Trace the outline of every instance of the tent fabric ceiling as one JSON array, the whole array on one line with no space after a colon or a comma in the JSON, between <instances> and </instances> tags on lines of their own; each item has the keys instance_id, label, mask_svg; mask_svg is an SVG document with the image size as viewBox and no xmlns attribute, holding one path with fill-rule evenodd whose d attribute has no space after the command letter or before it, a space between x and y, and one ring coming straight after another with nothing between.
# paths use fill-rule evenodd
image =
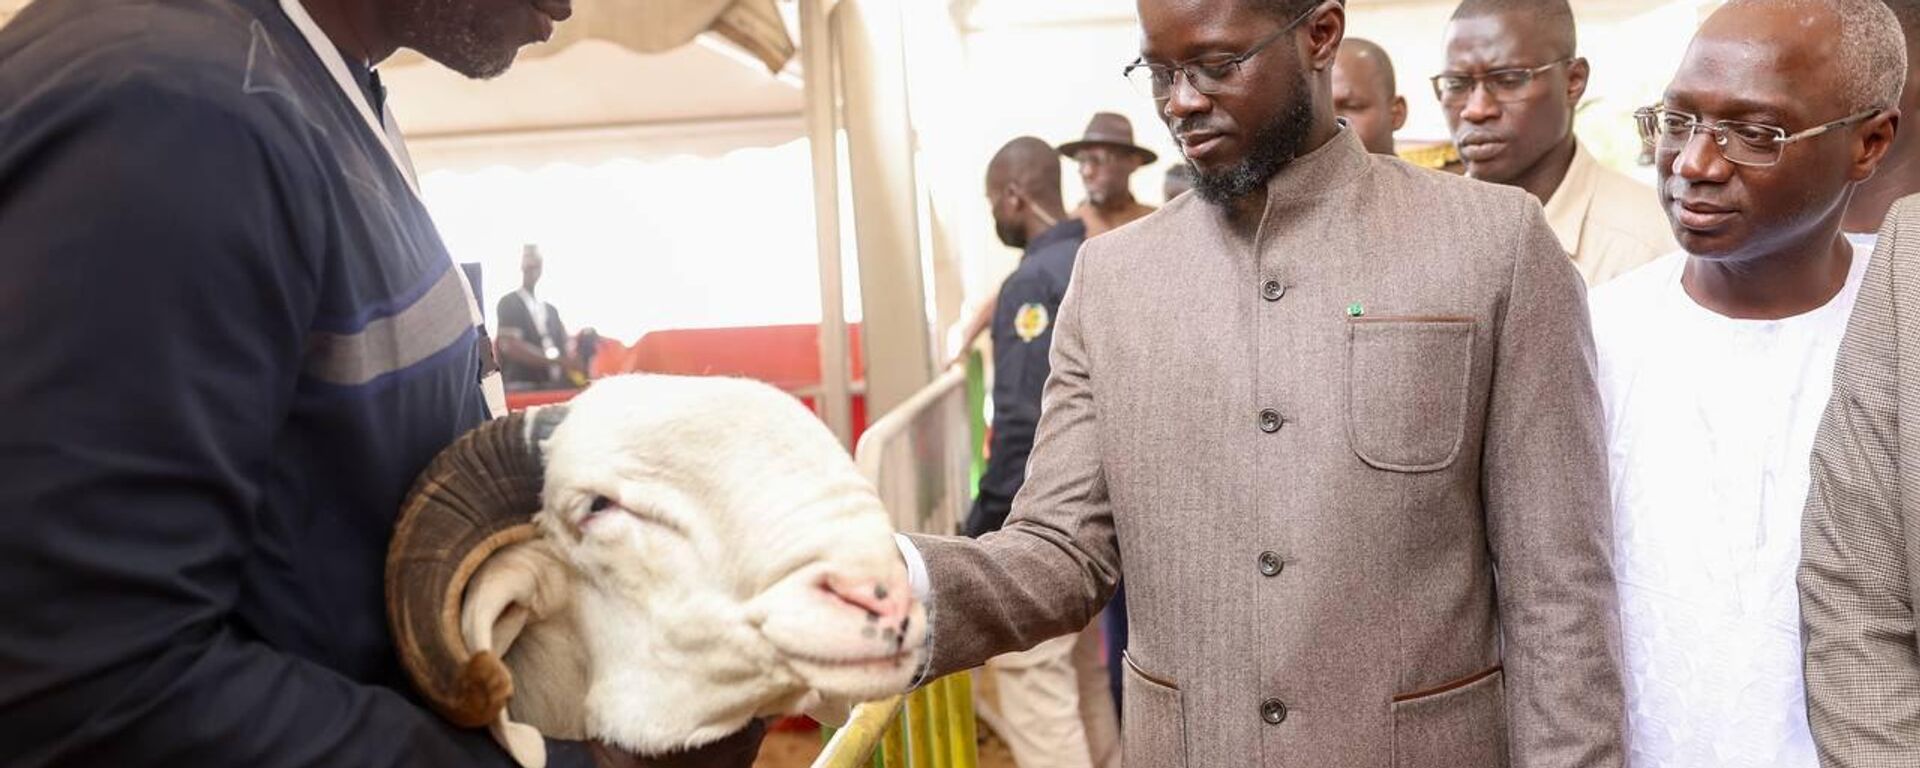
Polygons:
<instances>
[{"instance_id":1,"label":"tent fabric ceiling","mask_svg":"<svg viewBox=\"0 0 1920 768\"><path fill-rule=\"evenodd\" d=\"M522 50L521 61L503 76L487 82L469 81L409 51L382 64L382 77L394 97L400 123L415 143L457 139L469 158L480 148L471 140L496 136L514 145L510 156L525 156L529 137L550 136L576 144L582 135L649 135L658 139L675 130L689 135L710 133L699 126L716 126L725 135L741 136L743 120L756 146L771 146L805 135L797 120L803 108L800 80L791 69L795 46L777 0L577 0L575 17L557 27L554 39ZM665 140L660 151L711 154L712 147L683 147ZM630 148L630 138L615 143Z\"/></svg>"},{"instance_id":2,"label":"tent fabric ceiling","mask_svg":"<svg viewBox=\"0 0 1920 768\"><path fill-rule=\"evenodd\" d=\"M748 121L757 126L771 119L797 119L802 107L799 81L790 68L796 48L779 0L576 0L574 18L557 26L554 39L522 50L520 63L504 76L485 83L470 82L408 50L381 63L381 76L395 96L396 112L408 134L421 139L448 136L506 135L522 137L557 132ZM26 6L30 0L0 0L0 25ZM784 128L766 140L778 143L792 138Z\"/></svg>"},{"instance_id":3,"label":"tent fabric ceiling","mask_svg":"<svg viewBox=\"0 0 1920 768\"><path fill-rule=\"evenodd\" d=\"M472 150L475 137L507 137L520 144L539 137L566 134L576 141L582 132L635 131L658 138L665 132L701 133L700 125L747 126L722 133L765 135L757 144L790 140L803 103L791 29L796 29L794 0L575 0L575 17L557 28L554 40L522 50L522 62L501 78L483 83L470 82L408 51L381 64L383 78L395 96L396 111L409 135L419 140L457 139ZM965 30L1119 24L1132 22L1135 0L938 0ZM1572 0L1583 21L1599 21L1640 13L1677 0ZM1349 0L1353 8L1442 14L1458 0ZM29 0L0 0L1 24Z\"/></svg>"},{"instance_id":4,"label":"tent fabric ceiling","mask_svg":"<svg viewBox=\"0 0 1920 768\"><path fill-rule=\"evenodd\" d=\"M494 81L472 81L430 62L381 67L382 78L392 97L397 119L410 138L542 133L556 131L799 116L803 106L801 90L795 81L773 77L722 42L702 38L698 43L657 54L644 54L593 39L519 63Z\"/></svg>"},{"instance_id":5,"label":"tent fabric ceiling","mask_svg":"<svg viewBox=\"0 0 1920 768\"><path fill-rule=\"evenodd\" d=\"M686 45L707 31L725 38L758 59L772 73L778 73L791 61L796 49L775 0L580 0L574 3L574 16L556 28L553 38L544 44L529 47L521 55L522 60L543 58L584 40L607 41L639 53L661 53ZM416 52L404 51L389 61L387 66L416 64L423 60Z\"/></svg>"},{"instance_id":6,"label":"tent fabric ceiling","mask_svg":"<svg viewBox=\"0 0 1920 768\"><path fill-rule=\"evenodd\" d=\"M794 54L794 46L777 4L778 0L582 0L575 6L575 18L557 28L554 41L525 52L528 57L540 57L584 39L605 39L636 51L654 53L683 45L701 33L711 31L735 43L776 72L784 68ZM1069 23L1111 19L1133 19L1133 0L946 0L955 18L971 29L1013 23ZM1610 18L1641 13L1672 0L1572 0L1582 19ZM1350 0L1351 5L1360 9L1454 5L1456 0ZM1 25L30 0L0 0ZM416 54L406 53L399 63L419 60Z\"/></svg>"},{"instance_id":7,"label":"tent fabric ceiling","mask_svg":"<svg viewBox=\"0 0 1920 768\"><path fill-rule=\"evenodd\" d=\"M1136 18L1135 0L946 0L952 15L968 32L1011 27L1049 26L1095 23L1133 23ZM1660 6L1671 4L1675 0L1569 0L1581 21L1605 21L1634 16ZM1360 11L1393 10L1429 11L1440 8L1451 9L1459 4L1459 0L1346 0L1350 9Z\"/></svg>"},{"instance_id":8,"label":"tent fabric ceiling","mask_svg":"<svg viewBox=\"0 0 1920 768\"><path fill-rule=\"evenodd\" d=\"M713 31L744 49L767 65L770 73L778 73L791 61L796 51L794 43L787 30L774 0L742 0L729 7L715 23Z\"/></svg>"},{"instance_id":9,"label":"tent fabric ceiling","mask_svg":"<svg viewBox=\"0 0 1920 768\"><path fill-rule=\"evenodd\" d=\"M553 40L525 51L523 56L536 59L586 39L605 40L641 53L661 53L687 44L701 34L711 31L745 50L774 73L782 71L793 58L796 48L776 0L583 0L575 6L574 17L557 28ZM0 0L0 26L25 7L31 0ZM388 63L403 66L421 61L417 53L405 50Z\"/></svg>"}]
</instances>

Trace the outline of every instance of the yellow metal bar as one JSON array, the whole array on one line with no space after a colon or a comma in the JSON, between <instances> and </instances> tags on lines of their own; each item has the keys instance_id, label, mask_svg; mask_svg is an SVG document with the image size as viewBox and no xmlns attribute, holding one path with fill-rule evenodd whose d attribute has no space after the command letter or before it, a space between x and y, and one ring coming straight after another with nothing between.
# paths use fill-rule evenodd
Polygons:
<instances>
[{"instance_id":1,"label":"yellow metal bar","mask_svg":"<svg viewBox=\"0 0 1920 768\"><path fill-rule=\"evenodd\" d=\"M972 707L971 678L965 672L937 680L912 693L858 706L843 729L827 729L827 744L812 768L860 768L870 765L880 768L978 768L976 725Z\"/></svg>"},{"instance_id":2,"label":"yellow metal bar","mask_svg":"<svg viewBox=\"0 0 1920 768\"><path fill-rule=\"evenodd\" d=\"M930 730L932 735L929 746L932 753L930 768L946 768L949 764L951 735L947 730L948 692L947 678L941 678L926 687L930 703L928 717Z\"/></svg>"},{"instance_id":3,"label":"yellow metal bar","mask_svg":"<svg viewBox=\"0 0 1920 768\"><path fill-rule=\"evenodd\" d=\"M948 688L947 707L940 727L948 736L951 758L948 764L954 768L977 768L978 761L976 732L971 689L971 676L964 672L948 676L943 682Z\"/></svg>"},{"instance_id":4,"label":"yellow metal bar","mask_svg":"<svg viewBox=\"0 0 1920 768\"><path fill-rule=\"evenodd\" d=\"M933 722L930 693L923 688L912 693L907 703L909 768L931 768L933 764L932 734Z\"/></svg>"},{"instance_id":5,"label":"yellow metal bar","mask_svg":"<svg viewBox=\"0 0 1920 768\"><path fill-rule=\"evenodd\" d=\"M863 704L855 708L847 724L833 734L820 755L813 764L813 768L862 768L870 763L872 757L902 706L902 696L894 696L884 700Z\"/></svg>"},{"instance_id":6,"label":"yellow metal bar","mask_svg":"<svg viewBox=\"0 0 1920 768\"><path fill-rule=\"evenodd\" d=\"M906 768L906 757L905 724L901 718L896 717L891 726L887 731L881 746L882 768Z\"/></svg>"}]
</instances>

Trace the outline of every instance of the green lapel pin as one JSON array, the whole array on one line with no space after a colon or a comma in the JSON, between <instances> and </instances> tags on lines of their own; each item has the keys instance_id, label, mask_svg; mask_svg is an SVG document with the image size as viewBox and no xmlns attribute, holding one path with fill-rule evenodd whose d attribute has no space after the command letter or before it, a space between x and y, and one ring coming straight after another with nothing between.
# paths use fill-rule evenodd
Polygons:
<instances>
[{"instance_id":1,"label":"green lapel pin","mask_svg":"<svg viewBox=\"0 0 1920 768\"><path fill-rule=\"evenodd\" d=\"M1361 303L1356 301L1350 304L1347 308L1347 314L1351 317L1355 318L1362 317L1365 311Z\"/></svg>"}]
</instances>

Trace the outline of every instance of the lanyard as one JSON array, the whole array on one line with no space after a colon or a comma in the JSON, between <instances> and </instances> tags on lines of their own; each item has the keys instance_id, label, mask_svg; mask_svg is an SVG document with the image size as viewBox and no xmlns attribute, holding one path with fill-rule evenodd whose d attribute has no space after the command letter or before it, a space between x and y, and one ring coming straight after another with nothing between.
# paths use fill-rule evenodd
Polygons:
<instances>
[{"instance_id":1,"label":"lanyard","mask_svg":"<svg viewBox=\"0 0 1920 768\"><path fill-rule=\"evenodd\" d=\"M377 119L363 92L358 88L337 48L306 11L300 0L280 0L281 7L312 49L356 110L363 121L377 138L407 183L410 190L418 197L419 189L412 164L390 109L385 111L383 119Z\"/></svg>"},{"instance_id":2,"label":"lanyard","mask_svg":"<svg viewBox=\"0 0 1920 768\"><path fill-rule=\"evenodd\" d=\"M549 307L545 302L537 298L523 288L516 292L527 309L539 335L543 347L555 347L555 340L548 339L548 326L551 318Z\"/></svg>"},{"instance_id":3,"label":"lanyard","mask_svg":"<svg viewBox=\"0 0 1920 768\"><path fill-rule=\"evenodd\" d=\"M376 118L364 94L353 79L338 49L306 11L300 0L280 0L281 8L331 75L337 85L384 148L388 157L403 178L417 201L421 195L414 168L391 109L384 110L383 120ZM485 375L480 383L490 412L495 417L507 414L503 382L498 371ZM464 269L452 262L449 254L450 266L458 277L466 297L471 322L484 333L484 320Z\"/></svg>"}]
</instances>

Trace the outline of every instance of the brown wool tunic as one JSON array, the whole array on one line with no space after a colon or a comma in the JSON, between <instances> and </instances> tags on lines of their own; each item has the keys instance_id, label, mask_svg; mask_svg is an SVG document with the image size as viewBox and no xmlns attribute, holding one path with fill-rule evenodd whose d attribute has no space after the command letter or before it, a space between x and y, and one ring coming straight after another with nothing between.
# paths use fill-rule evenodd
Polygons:
<instances>
[{"instance_id":1,"label":"brown wool tunic","mask_svg":"<svg viewBox=\"0 0 1920 768\"><path fill-rule=\"evenodd\" d=\"M1583 286L1535 201L1520 190L1473 182L1369 154L1345 131L1269 181L1269 203L1252 245L1232 235L1221 210L1192 195L1085 246L1055 328L1051 373L1028 475L1006 530L974 541L915 536L933 587L934 673L954 671L1087 625L1125 571L1131 621L1124 731L1127 763L1151 768L1269 766L1587 767L1622 764L1616 599L1610 571L1607 469Z\"/></svg>"}]
</instances>

